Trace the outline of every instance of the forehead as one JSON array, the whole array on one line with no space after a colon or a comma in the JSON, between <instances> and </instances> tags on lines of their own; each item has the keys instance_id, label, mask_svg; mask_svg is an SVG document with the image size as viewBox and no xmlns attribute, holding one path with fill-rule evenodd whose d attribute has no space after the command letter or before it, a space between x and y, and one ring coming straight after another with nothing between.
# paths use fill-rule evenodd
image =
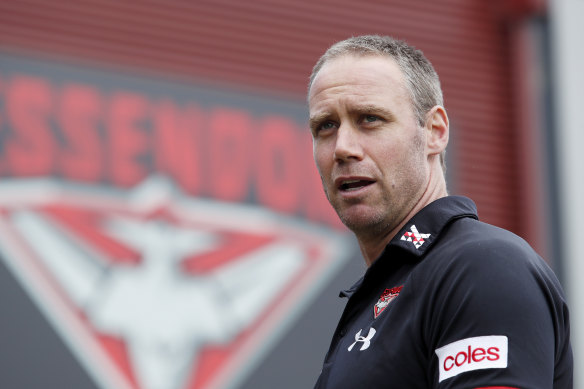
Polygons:
<instances>
[{"instance_id":1,"label":"forehead","mask_svg":"<svg viewBox=\"0 0 584 389\"><path fill-rule=\"evenodd\" d=\"M376 55L361 56L351 55L346 55L327 61L315 77L309 92L309 105L311 110L320 103L333 97L338 97L342 96L348 99L370 100L383 99L394 97L402 99L408 96L403 73L397 63L392 59L386 56Z\"/></svg>"}]
</instances>

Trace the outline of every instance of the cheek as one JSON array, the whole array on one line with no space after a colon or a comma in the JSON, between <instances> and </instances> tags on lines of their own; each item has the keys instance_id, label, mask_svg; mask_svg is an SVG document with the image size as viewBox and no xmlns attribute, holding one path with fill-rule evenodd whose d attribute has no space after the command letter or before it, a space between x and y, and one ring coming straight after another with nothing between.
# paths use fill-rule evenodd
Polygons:
<instances>
[{"instance_id":1,"label":"cheek","mask_svg":"<svg viewBox=\"0 0 584 389\"><path fill-rule=\"evenodd\" d=\"M385 147L381 147L376 150L376 153L379 157L379 164L378 168L391 186L402 185L403 181L408 181L408 177L412 178L418 175L423 169L423 153L413 147L397 143L386 143Z\"/></svg>"},{"instance_id":2,"label":"cheek","mask_svg":"<svg viewBox=\"0 0 584 389\"><path fill-rule=\"evenodd\" d=\"M379 163L379 168L388 174L390 174L403 163L408 157L408 153L399 144L386 142L377 144L374 153L378 156L377 160Z\"/></svg>"},{"instance_id":3,"label":"cheek","mask_svg":"<svg viewBox=\"0 0 584 389\"><path fill-rule=\"evenodd\" d=\"M332 165L332 159L329 154L325 148L319 145L313 147L313 157L318 171L321 176L329 170Z\"/></svg>"}]
</instances>

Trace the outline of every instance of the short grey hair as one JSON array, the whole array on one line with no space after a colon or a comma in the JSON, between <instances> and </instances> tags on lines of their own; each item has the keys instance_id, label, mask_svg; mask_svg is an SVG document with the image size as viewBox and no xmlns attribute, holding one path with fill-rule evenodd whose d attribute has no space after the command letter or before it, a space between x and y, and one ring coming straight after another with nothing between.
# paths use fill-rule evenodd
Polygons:
<instances>
[{"instance_id":1,"label":"short grey hair","mask_svg":"<svg viewBox=\"0 0 584 389\"><path fill-rule=\"evenodd\" d=\"M388 36L366 35L351 38L335 43L322 55L314 67L311 73L308 90L312 85L314 79L323 66L330 60L349 54L362 56L373 55L387 56L395 60L405 76L406 86L410 95L416 117L420 125L425 125L426 113L437 104L443 106L443 96L438 75L429 61L421 51L409 45L405 42Z\"/></svg>"},{"instance_id":2,"label":"short grey hair","mask_svg":"<svg viewBox=\"0 0 584 389\"><path fill-rule=\"evenodd\" d=\"M309 91L317 74L328 61L347 55L367 56L374 55L387 56L395 61L400 68L404 75L406 86L409 93L415 116L420 126L425 126L427 113L436 105L444 106L443 95L438 75L430 62L421 51L401 40L389 36L366 35L349 38L333 44L319 59L313 68L309 81L308 90ZM444 152L441 156L442 167L445 171Z\"/></svg>"}]
</instances>

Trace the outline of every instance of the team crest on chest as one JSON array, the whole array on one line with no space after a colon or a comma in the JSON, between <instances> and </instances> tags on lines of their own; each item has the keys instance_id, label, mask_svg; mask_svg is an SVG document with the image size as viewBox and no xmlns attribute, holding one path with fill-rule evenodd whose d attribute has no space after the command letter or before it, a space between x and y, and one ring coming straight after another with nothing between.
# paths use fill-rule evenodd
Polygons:
<instances>
[{"instance_id":1,"label":"team crest on chest","mask_svg":"<svg viewBox=\"0 0 584 389\"><path fill-rule=\"evenodd\" d=\"M394 299L398 296L403 287L404 286L399 286L390 289L386 289L382 294L377 302L374 306L374 318L377 318L386 308L391 302Z\"/></svg>"}]
</instances>

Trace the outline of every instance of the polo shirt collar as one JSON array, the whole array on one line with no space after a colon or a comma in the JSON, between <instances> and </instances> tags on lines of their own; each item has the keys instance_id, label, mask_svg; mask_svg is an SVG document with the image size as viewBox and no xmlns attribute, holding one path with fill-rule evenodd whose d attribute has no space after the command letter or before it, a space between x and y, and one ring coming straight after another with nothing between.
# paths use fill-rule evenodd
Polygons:
<instances>
[{"instance_id":1,"label":"polo shirt collar","mask_svg":"<svg viewBox=\"0 0 584 389\"><path fill-rule=\"evenodd\" d=\"M372 268L381 265L377 262L385 261L383 259L396 249L406 253L406 257L413 261L417 261L421 260L423 256L432 246L446 227L453 221L460 218L470 217L478 220L477 208L475 204L471 199L461 196L448 196L436 200L426 206L410 219L388 244L380 256L371 266L365 274L369 273ZM340 297L350 297L363 283L364 277L362 277L350 288L340 292Z\"/></svg>"},{"instance_id":2,"label":"polo shirt collar","mask_svg":"<svg viewBox=\"0 0 584 389\"><path fill-rule=\"evenodd\" d=\"M429 204L412 217L394 237L386 247L385 251L389 251L395 247L403 250L420 259L432 246L446 226L456 219L467 217L478 219L477 211L475 203L469 198L461 196L448 196L436 200Z\"/></svg>"}]
</instances>

